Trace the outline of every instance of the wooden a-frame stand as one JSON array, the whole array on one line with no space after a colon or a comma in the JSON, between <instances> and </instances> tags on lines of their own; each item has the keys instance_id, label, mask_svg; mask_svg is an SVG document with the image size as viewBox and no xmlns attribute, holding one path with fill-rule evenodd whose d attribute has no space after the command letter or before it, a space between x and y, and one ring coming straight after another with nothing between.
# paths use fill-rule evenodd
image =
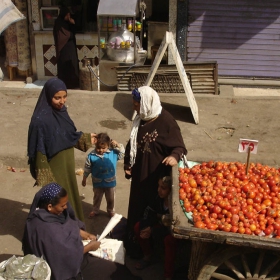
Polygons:
<instances>
[{"instance_id":1,"label":"wooden a-frame stand","mask_svg":"<svg viewBox=\"0 0 280 280\"><path fill-rule=\"evenodd\" d=\"M173 36L171 32L166 32L166 33L159 48L155 58L148 76L144 85L149 86L150 86L151 83L155 75L161 61L165 53L167 46L171 47L169 48L172 54L179 74L185 93L192 112L194 119L195 123L197 124L199 123L198 110L197 104L195 99L188 79L181 59L176 45ZM135 112L132 119L136 118L135 117L136 112Z\"/></svg>"}]
</instances>

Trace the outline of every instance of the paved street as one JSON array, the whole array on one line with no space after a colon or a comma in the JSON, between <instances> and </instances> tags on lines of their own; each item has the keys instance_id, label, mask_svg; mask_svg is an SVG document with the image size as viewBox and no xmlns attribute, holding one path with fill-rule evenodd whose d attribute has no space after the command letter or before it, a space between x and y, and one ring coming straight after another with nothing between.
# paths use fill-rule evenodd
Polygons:
<instances>
[{"instance_id":1,"label":"paved street","mask_svg":"<svg viewBox=\"0 0 280 280\"><path fill-rule=\"evenodd\" d=\"M199 95L195 96L199 112L199 124L195 125L185 94L160 94L163 107L169 111L177 121L181 129L188 152L188 159L195 161L219 160L224 161L246 161L246 154L237 152L239 139L243 138L259 140L258 155L251 155L251 161L280 167L279 125L280 113L279 106L280 102L279 89L243 88L221 87L221 95L215 96ZM14 254L21 255L21 238L24 224L31 201L37 189L32 187L34 182L28 171L26 152L28 126L41 88L26 89L24 82L15 82L5 81L0 84L0 118L1 122L0 171L1 184L0 197L0 255L0 261L7 259ZM69 113L78 130L89 132L106 132L113 138L125 145L129 137L131 125L132 107L130 92L93 92L73 90L69 90L67 103ZM122 168L122 161L118 165L116 211L126 217L130 182L124 178ZM77 176L80 194L82 198L85 215L90 211L92 203L92 190L90 184L84 189L81 185L81 177ZM100 233L108 221L106 214L100 216L95 220L86 220L87 229L95 233ZM162 263L158 262L155 266L149 267L144 271L135 273L142 276L144 280L158 279L162 272ZM83 167L86 154L79 151L75 151L77 169ZM128 259L127 263L131 269L133 266L133 260ZM7 166L13 166L16 172L8 171ZM105 210L104 203L101 210Z\"/></svg>"}]
</instances>

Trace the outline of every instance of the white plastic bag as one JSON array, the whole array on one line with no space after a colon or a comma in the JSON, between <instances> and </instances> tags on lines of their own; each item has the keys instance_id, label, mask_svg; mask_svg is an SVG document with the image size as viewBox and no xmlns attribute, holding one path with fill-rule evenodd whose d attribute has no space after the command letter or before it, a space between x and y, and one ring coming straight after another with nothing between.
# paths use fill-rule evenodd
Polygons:
<instances>
[{"instance_id":1,"label":"white plastic bag","mask_svg":"<svg viewBox=\"0 0 280 280\"><path fill-rule=\"evenodd\" d=\"M47 277L43 280L50 280L51 278L51 270L49 266L46 261L43 262L46 264L47 268L47 273L48 271ZM7 263L9 260L6 260L0 263L0 267L5 267ZM4 278L1 276L0 275L0 280L4 280L7 278ZM17 259L23 259L23 257L19 257L17 258L14 256L11 258L15 257Z\"/></svg>"}]
</instances>

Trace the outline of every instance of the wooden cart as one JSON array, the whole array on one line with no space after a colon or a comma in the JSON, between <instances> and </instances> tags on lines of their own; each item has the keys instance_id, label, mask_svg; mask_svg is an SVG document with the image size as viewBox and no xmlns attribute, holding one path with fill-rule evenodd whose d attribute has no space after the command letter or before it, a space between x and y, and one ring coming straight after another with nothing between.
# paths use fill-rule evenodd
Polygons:
<instances>
[{"instance_id":1,"label":"wooden cart","mask_svg":"<svg viewBox=\"0 0 280 280\"><path fill-rule=\"evenodd\" d=\"M173 182L172 193L170 197L171 208L172 228L171 226L173 236L179 239L187 239L191 240L190 262L188 276L189 280L201 280L216 279L225 280L248 279L255 280L260 279L273 280L280 279L280 239L256 236L236 233L232 233L195 228L185 215L180 204L179 197L179 174L178 167L174 166L172 172Z\"/></svg>"}]
</instances>

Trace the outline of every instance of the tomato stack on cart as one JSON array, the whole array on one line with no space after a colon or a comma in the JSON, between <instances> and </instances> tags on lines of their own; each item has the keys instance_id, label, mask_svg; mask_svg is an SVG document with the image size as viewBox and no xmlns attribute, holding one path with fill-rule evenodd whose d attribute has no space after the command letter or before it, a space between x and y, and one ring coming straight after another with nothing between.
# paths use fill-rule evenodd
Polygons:
<instances>
[{"instance_id":1,"label":"tomato stack on cart","mask_svg":"<svg viewBox=\"0 0 280 280\"><path fill-rule=\"evenodd\" d=\"M260 279L275 280L280 278L280 173L277 168L255 163L250 163L248 159L246 163L213 161L183 165L182 161L172 169L173 188L170 198L171 207L172 229L173 236L180 239L191 239L190 263L188 275L189 280L198 280L219 279L224 280L247 279L255 280Z\"/></svg>"}]
</instances>

